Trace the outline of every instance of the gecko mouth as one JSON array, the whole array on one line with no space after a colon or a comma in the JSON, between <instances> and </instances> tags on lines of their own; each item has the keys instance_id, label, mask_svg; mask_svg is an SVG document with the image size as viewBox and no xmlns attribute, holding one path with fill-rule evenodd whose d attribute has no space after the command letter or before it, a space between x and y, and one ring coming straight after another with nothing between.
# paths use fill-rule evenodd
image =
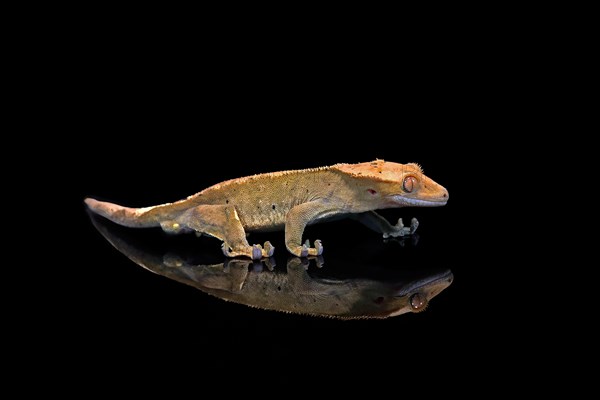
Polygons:
<instances>
[{"instance_id":1,"label":"gecko mouth","mask_svg":"<svg viewBox=\"0 0 600 400\"><path fill-rule=\"evenodd\" d=\"M394 201L399 204L403 206L431 207L444 206L447 202L447 198L436 200L428 200L409 198L398 195L393 196Z\"/></svg>"},{"instance_id":2,"label":"gecko mouth","mask_svg":"<svg viewBox=\"0 0 600 400\"><path fill-rule=\"evenodd\" d=\"M446 270L432 275L427 277L410 282L409 284L401 288L396 295L396 297L400 297L405 296L416 291L426 289L435 289L444 288L448 286L453 282L454 276L451 270Z\"/></svg>"}]
</instances>

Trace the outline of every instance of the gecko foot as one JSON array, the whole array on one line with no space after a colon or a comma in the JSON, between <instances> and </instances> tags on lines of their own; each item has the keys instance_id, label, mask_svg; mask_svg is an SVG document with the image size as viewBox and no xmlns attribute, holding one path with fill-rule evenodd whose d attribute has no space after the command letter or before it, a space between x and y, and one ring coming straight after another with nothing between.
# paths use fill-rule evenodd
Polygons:
<instances>
[{"instance_id":1,"label":"gecko foot","mask_svg":"<svg viewBox=\"0 0 600 400\"><path fill-rule=\"evenodd\" d=\"M299 257L318 256L323 253L323 246L321 240L315 240L314 247L310 247L310 243L308 239L302 246L298 246L296 252L291 252Z\"/></svg>"},{"instance_id":2,"label":"gecko foot","mask_svg":"<svg viewBox=\"0 0 600 400\"><path fill-rule=\"evenodd\" d=\"M308 270L310 265L311 261L314 260L317 268L322 268L324 264L323 256L318 256L313 256L303 257L291 256L289 259L288 257L287 266L288 269L302 267L306 270Z\"/></svg>"},{"instance_id":3,"label":"gecko foot","mask_svg":"<svg viewBox=\"0 0 600 400\"><path fill-rule=\"evenodd\" d=\"M253 245L252 250L252 259L254 260L258 260L267 257L272 257L274 253L275 247L268 241L264 243L264 249L261 245L257 244Z\"/></svg>"},{"instance_id":4,"label":"gecko foot","mask_svg":"<svg viewBox=\"0 0 600 400\"><path fill-rule=\"evenodd\" d=\"M391 231L382 233L384 238L395 237L402 237L406 235L411 235L415 233L419 225L417 218L412 218L410 227L405 227L402 219L400 217L396 225L392 227Z\"/></svg>"},{"instance_id":5,"label":"gecko foot","mask_svg":"<svg viewBox=\"0 0 600 400\"><path fill-rule=\"evenodd\" d=\"M264 245L264 249L261 245L257 244L251 246L243 247L238 249L234 249L228 245L224 242L221 247L223 252L226 257L230 257L245 256L250 258L253 260L259 260L265 258L272 257L275 249L270 242L266 241Z\"/></svg>"}]
</instances>

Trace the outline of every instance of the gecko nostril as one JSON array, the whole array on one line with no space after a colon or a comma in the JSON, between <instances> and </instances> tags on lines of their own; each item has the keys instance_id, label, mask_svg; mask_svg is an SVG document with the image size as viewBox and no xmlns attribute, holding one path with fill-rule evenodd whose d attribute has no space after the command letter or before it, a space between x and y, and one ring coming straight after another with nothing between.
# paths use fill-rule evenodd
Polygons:
<instances>
[{"instance_id":1,"label":"gecko nostril","mask_svg":"<svg viewBox=\"0 0 600 400\"><path fill-rule=\"evenodd\" d=\"M447 193L445 193L444 192L443 197L447 197Z\"/></svg>"}]
</instances>

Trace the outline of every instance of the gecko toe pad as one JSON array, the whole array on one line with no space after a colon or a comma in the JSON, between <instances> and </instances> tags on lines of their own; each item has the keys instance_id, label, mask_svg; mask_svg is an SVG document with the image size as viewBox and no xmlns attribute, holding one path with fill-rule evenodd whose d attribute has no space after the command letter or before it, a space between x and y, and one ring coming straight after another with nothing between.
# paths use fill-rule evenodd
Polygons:
<instances>
[{"instance_id":1,"label":"gecko toe pad","mask_svg":"<svg viewBox=\"0 0 600 400\"><path fill-rule=\"evenodd\" d=\"M264 249L267 257L272 257L274 253L275 247L268 241L264 243Z\"/></svg>"}]
</instances>

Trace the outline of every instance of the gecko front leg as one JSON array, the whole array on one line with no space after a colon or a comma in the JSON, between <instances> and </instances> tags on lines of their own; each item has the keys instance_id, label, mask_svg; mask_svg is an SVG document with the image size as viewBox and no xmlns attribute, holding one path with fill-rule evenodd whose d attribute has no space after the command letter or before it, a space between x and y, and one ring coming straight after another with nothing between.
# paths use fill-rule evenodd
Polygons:
<instances>
[{"instance_id":1,"label":"gecko front leg","mask_svg":"<svg viewBox=\"0 0 600 400\"><path fill-rule=\"evenodd\" d=\"M419 224L417 218L412 218L410 227L405 227L401 217L395 225L392 225L383 217L379 214L373 211L352 215L352 217L371 229L379 233L382 233L384 238L395 237L401 237L411 235L415 233Z\"/></svg>"}]
</instances>

